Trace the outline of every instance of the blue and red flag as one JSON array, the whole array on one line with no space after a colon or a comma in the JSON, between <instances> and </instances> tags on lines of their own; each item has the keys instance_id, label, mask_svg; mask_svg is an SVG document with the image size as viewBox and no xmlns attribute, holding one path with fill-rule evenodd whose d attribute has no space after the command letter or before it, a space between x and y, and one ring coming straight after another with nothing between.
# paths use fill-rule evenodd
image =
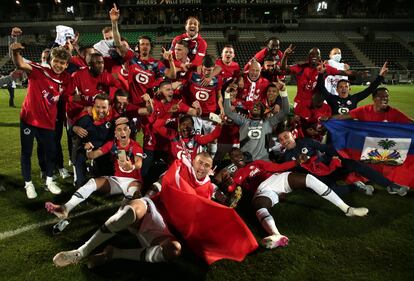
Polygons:
<instances>
[{"instance_id":1,"label":"blue and red flag","mask_svg":"<svg viewBox=\"0 0 414 281\"><path fill-rule=\"evenodd\" d=\"M344 157L362 161L381 173L390 180L414 189L414 124L407 124L387 122L367 122L348 120L329 120L323 125L330 131L333 145L340 155Z\"/></svg>"}]
</instances>

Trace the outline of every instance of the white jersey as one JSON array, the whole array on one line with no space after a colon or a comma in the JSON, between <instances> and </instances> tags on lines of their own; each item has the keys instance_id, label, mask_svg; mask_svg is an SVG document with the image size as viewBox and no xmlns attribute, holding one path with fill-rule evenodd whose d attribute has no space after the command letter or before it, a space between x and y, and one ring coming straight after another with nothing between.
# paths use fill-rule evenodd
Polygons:
<instances>
[{"instance_id":1,"label":"white jersey","mask_svg":"<svg viewBox=\"0 0 414 281\"><path fill-rule=\"evenodd\" d=\"M325 80L325 87L329 93L330 92L333 95L338 95L338 93L336 91L337 84L339 80L344 79L348 79L348 76L334 75L328 75ZM343 63L337 62L331 59L329 60L328 61L328 65L329 65L339 70L345 70L345 63Z\"/></svg>"}]
</instances>

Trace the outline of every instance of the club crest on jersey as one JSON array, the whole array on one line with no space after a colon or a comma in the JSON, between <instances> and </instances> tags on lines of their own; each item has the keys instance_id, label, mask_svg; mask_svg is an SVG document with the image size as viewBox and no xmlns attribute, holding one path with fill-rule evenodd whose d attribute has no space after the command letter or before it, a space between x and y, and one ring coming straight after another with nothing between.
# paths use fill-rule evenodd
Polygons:
<instances>
[{"instance_id":1,"label":"club crest on jersey","mask_svg":"<svg viewBox=\"0 0 414 281\"><path fill-rule=\"evenodd\" d=\"M309 152L307 148L305 147L303 147L301 151L303 155L304 154L307 154Z\"/></svg>"},{"instance_id":2,"label":"club crest on jersey","mask_svg":"<svg viewBox=\"0 0 414 281\"><path fill-rule=\"evenodd\" d=\"M57 103L59 99L59 95L55 96L51 93L46 90L43 90L42 92L43 98L47 101L49 105L54 104L56 104Z\"/></svg>"},{"instance_id":3,"label":"club crest on jersey","mask_svg":"<svg viewBox=\"0 0 414 281\"><path fill-rule=\"evenodd\" d=\"M106 121L105 126L107 129L111 128L112 125L111 122L107 122Z\"/></svg>"}]
</instances>

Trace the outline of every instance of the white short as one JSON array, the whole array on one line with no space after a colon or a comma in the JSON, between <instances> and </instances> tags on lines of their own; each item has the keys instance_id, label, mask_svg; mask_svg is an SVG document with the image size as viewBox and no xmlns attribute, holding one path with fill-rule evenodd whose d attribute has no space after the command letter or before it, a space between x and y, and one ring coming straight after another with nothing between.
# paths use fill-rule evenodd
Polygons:
<instances>
[{"instance_id":1,"label":"white short","mask_svg":"<svg viewBox=\"0 0 414 281\"><path fill-rule=\"evenodd\" d=\"M199 117L193 117L194 124L194 128L196 132L196 134L206 134L210 133L214 130L215 126L212 121Z\"/></svg>"},{"instance_id":2,"label":"white short","mask_svg":"<svg viewBox=\"0 0 414 281\"><path fill-rule=\"evenodd\" d=\"M288 175L292 172L285 172L279 173L274 174L260 184L255 193L253 199L261 196L269 198L272 202L272 207L279 202L279 194L284 193L290 193L292 190L289 185L288 180Z\"/></svg>"},{"instance_id":3,"label":"white short","mask_svg":"<svg viewBox=\"0 0 414 281\"><path fill-rule=\"evenodd\" d=\"M132 178L124 177L108 176L103 177L108 180L110 187L110 193L111 195L118 194L124 194L124 195L127 199L131 199L133 195L137 189L137 186L129 186L131 183L139 180Z\"/></svg>"},{"instance_id":4,"label":"white short","mask_svg":"<svg viewBox=\"0 0 414 281\"><path fill-rule=\"evenodd\" d=\"M150 198L145 197L138 199L145 203L147 207L147 211L141 222L139 229L129 227L130 232L136 235L142 247L147 247L152 246L154 242L158 244L168 239L175 239L169 230L163 218Z\"/></svg>"}]
</instances>

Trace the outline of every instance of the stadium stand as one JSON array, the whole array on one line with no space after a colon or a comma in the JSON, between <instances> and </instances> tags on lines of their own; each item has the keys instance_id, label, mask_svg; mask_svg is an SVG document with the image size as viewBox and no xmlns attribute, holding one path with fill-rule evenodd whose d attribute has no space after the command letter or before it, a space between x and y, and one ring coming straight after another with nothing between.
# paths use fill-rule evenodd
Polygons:
<instances>
[{"instance_id":1,"label":"stadium stand","mask_svg":"<svg viewBox=\"0 0 414 281\"><path fill-rule=\"evenodd\" d=\"M403 65L405 64L412 58L413 54L403 46L399 43L394 41L388 40L377 40L372 42L364 41L354 41L354 44L367 56L377 65L381 65L385 61L390 61L389 68L392 70L404 70L405 68Z\"/></svg>"}]
</instances>

